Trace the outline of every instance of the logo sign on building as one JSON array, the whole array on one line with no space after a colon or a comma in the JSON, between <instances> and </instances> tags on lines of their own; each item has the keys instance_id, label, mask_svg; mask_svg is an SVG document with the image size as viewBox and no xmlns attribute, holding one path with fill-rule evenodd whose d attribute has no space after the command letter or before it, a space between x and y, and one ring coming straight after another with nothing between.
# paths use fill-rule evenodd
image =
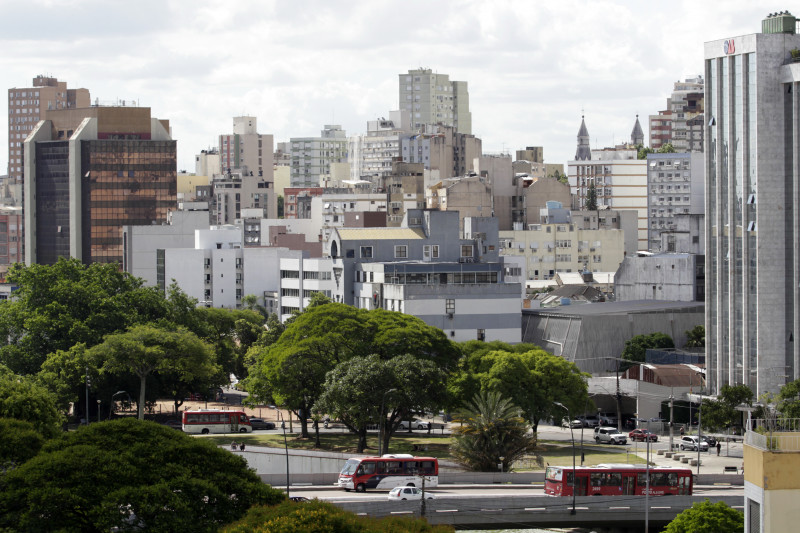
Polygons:
<instances>
[{"instance_id":1,"label":"logo sign on building","mask_svg":"<svg viewBox=\"0 0 800 533\"><path fill-rule=\"evenodd\" d=\"M735 51L735 44L734 39L728 39L730 40L725 40L723 46L723 50L726 55L733 54Z\"/></svg>"}]
</instances>

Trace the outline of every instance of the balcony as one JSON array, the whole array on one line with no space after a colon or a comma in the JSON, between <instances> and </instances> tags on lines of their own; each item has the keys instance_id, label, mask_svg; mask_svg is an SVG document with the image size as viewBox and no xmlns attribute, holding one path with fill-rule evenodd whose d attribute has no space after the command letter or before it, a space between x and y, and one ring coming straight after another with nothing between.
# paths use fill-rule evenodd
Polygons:
<instances>
[{"instance_id":1,"label":"balcony","mask_svg":"<svg viewBox=\"0 0 800 533\"><path fill-rule=\"evenodd\" d=\"M751 419L748 423L748 428L745 435L745 444L758 449L775 453L788 452L796 453L800 451L800 419L795 418L785 419L771 419Z\"/></svg>"}]
</instances>

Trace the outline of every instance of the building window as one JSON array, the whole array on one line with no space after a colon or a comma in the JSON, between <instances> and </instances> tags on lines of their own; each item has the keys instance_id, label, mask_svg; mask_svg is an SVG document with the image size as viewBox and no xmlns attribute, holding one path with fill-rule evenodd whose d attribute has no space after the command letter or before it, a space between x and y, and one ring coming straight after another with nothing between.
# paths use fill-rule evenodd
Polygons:
<instances>
[{"instance_id":1,"label":"building window","mask_svg":"<svg viewBox=\"0 0 800 533\"><path fill-rule=\"evenodd\" d=\"M448 315L451 315L455 313L455 299L446 299L446 310L445 310Z\"/></svg>"},{"instance_id":2,"label":"building window","mask_svg":"<svg viewBox=\"0 0 800 533\"><path fill-rule=\"evenodd\" d=\"M471 245L462 245L461 248L461 257L472 257L473 255L473 246Z\"/></svg>"},{"instance_id":3,"label":"building window","mask_svg":"<svg viewBox=\"0 0 800 533\"><path fill-rule=\"evenodd\" d=\"M485 341L485 330L483 329L478 329L477 332L477 340L481 341Z\"/></svg>"},{"instance_id":4,"label":"building window","mask_svg":"<svg viewBox=\"0 0 800 533\"><path fill-rule=\"evenodd\" d=\"M373 247L371 246L361 246L360 249L360 257L363 258L372 258L373 256Z\"/></svg>"},{"instance_id":5,"label":"building window","mask_svg":"<svg viewBox=\"0 0 800 533\"><path fill-rule=\"evenodd\" d=\"M407 246L405 245L396 245L395 248L394 258L400 259L407 258Z\"/></svg>"}]
</instances>

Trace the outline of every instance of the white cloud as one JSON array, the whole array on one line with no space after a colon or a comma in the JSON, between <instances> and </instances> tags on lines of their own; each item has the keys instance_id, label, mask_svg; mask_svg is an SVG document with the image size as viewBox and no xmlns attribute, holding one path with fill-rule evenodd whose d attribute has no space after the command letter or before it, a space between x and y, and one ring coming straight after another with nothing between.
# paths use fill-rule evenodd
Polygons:
<instances>
[{"instance_id":1,"label":"white cloud","mask_svg":"<svg viewBox=\"0 0 800 533\"><path fill-rule=\"evenodd\" d=\"M581 113L585 113L593 144L602 146L628 139L637 113L646 129L646 117L663 108L673 82L702 72L702 42L729 36L758 32L766 10L743 0L730 0L724 4L687 1L654 4L619 0L539 2L523 1L371 1L237 2L172 0L145 0L132 5L91 0L17 2L4 6L0 82L6 88L28 86L35 75L50 74L68 82L70 88L85 87L102 103L124 98L152 108L153 117L169 119L179 148L179 169L193 170L194 154L216 143L218 134L230 132L233 115L257 115L260 133L273 133L276 143L294 136L316 136L324 124L342 124L349 134L364 132L368 121L397 108L397 75L420 65L450 75L452 80L468 81L474 132L482 138L485 151L514 150L541 144L548 162L564 163L573 156ZM0 130L0 170L7 168L7 128Z\"/></svg>"}]
</instances>

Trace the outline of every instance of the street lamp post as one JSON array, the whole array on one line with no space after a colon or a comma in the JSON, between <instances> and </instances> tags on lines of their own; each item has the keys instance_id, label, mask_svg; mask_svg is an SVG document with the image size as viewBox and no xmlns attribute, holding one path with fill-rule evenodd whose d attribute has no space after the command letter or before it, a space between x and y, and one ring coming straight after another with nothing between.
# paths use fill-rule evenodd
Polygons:
<instances>
[{"instance_id":1,"label":"street lamp post","mask_svg":"<svg viewBox=\"0 0 800 533\"><path fill-rule=\"evenodd\" d=\"M99 398L97 401L98 414L97 412L97 421L100 422L101 420L101 408L100 410L101 405L101 401Z\"/></svg>"},{"instance_id":2,"label":"street lamp post","mask_svg":"<svg viewBox=\"0 0 800 533\"><path fill-rule=\"evenodd\" d=\"M383 455L383 451L382 447L383 443L383 438L385 427L385 417L383 412L385 407L385 401L386 395L392 392L396 392L396 389L392 388L384 392L382 396L381 407L379 414L379 428L378 451L378 455L379 457Z\"/></svg>"},{"instance_id":3,"label":"street lamp post","mask_svg":"<svg viewBox=\"0 0 800 533\"><path fill-rule=\"evenodd\" d=\"M553 402L555 405L565 409L567 413L567 417L570 422L570 429L572 445L572 460L573 464L572 473L572 505L571 514L574 515L576 514L576 467L575 448L574 431L572 427L569 409L563 404L559 402Z\"/></svg>"},{"instance_id":4,"label":"street lamp post","mask_svg":"<svg viewBox=\"0 0 800 533\"><path fill-rule=\"evenodd\" d=\"M284 443L285 447L286 465L286 487L287 499L290 495L290 477L289 462L288 447L286 435L286 431L285 422L282 415L281 411L275 406L269 406L276 411L280 419L283 430Z\"/></svg>"},{"instance_id":5,"label":"street lamp post","mask_svg":"<svg viewBox=\"0 0 800 533\"><path fill-rule=\"evenodd\" d=\"M130 395L126 392L128 391L120 390L112 395L110 400L109 407L109 412L108 419L110 420L114 407L116 401L113 399L119 395L125 395L129 398L128 399L130 403L131 401Z\"/></svg>"}]
</instances>

